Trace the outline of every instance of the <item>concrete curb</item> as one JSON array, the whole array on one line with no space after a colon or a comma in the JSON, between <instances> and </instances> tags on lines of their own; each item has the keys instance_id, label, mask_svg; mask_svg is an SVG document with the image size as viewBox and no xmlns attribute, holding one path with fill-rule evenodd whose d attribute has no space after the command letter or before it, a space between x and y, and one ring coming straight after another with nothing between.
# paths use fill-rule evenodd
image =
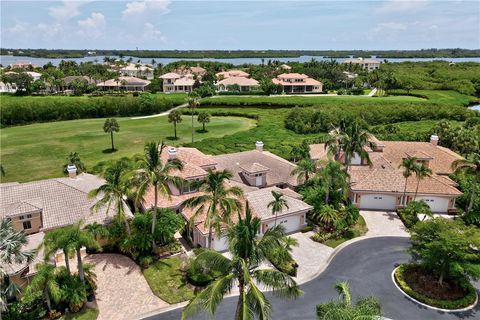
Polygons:
<instances>
[{"instance_id":1,"label":"concrete curb","mask_svg":"<svg viewBox=\"0 0 480 320\"><path fill-rule=\"evenodd\" d=\"M395 280L395 271L400 267L396 267L392 272L391 277L394 284L399 291L405 296L412 301L420 305L433 310L450 313L463 312L468 311L472 309L477 305L478 301L478 294L477 294L475 302L471 305L461 309L445 309L432 306L429 305L421 302L412 297L402 290Z\"/></svg>"},{"instance_id":2,"label":"concrete curb","mask_svg":"<svg viewBox=\"0 0 480 320\"><path fill-rule=\"evenodd\" d=\"M347 241L336 247L327 260L327 261L317 272L307 279L301 282L296 283L300 285L310 281L316 278L322 274L326 270L330 263L337 254L343 249L349 245L357 242L374 238L384 238L388 237L401 238L409 238L408 236L378 235L372 236L363 236L352 239ZM161 308L143 315L137 319L142 319L159 314L173 310L178 308L186 306L189 302L182 302L180 303ZM237 293L233 293L225 296L226 297L230 297L237 296ZM268 290L262 292L268 292Z\"/></svg>"}]
</instances>

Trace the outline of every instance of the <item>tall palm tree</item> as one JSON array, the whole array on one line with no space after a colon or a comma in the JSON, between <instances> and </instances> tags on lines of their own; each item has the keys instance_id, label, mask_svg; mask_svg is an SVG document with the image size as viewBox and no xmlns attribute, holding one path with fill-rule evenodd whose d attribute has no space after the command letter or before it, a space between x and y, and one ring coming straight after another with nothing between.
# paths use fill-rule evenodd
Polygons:
<instances>
[{"instance_id":1,"label":"tall palm tree","mask_svg":"<svg viewBox=\"0 0 480 320\"><path fill-rule=\"evenodd\" d=\"M108 229L102 224L95 222L91 224L85 226L85 230L92 235L97 242L98 242L99 239L103 237L107 237L109 233Z\"/></svg>"},{"instance_id":2,"label":"tall palm tree","mask_svg":"<svg viewBox=\"0 0 480 320\"><path fill-rule=\"evenodd\" d=\"M204 192L204 194L186 200L184 203L185 207L196 208L195 212L190 221L194 223L199 215L206 212L205 225L208 229L208 248L211 249L212 245L212 241L213 231L215 231L217 238L221 236L223 224L231 224L231 214L234 212L240 212L242 206L238 199L244 194L239 187L226 187L225 185L227 180L232 178L233 174L229 170L217 171L209 170L206 178L198 182L192 184L192 186Z\"/></svg>"},{"instance_id":3,"label":"tall palm tree","mask_svg":"<svg viewBox=\"0 0 480 320\"><path fill-rule=\"evenodd\" d=\"M177 170L183 170L183 163L177 159L168 160L164 162L161 158L161 154L166 146L163 143L151 142L145 145L143 156L137 159L138 169L133 171L132 185L136 187L136 197L135 202L138 205L149 188L153 188L154 194L154 212L156 213L158 208L158 194L165 195L171 197L170 185L180 188L183 182L182 178L172 175L172 171ZM151 235L155 233L157 215L153 213ZM155 251L156 246L154 238L152 238L152 245Z\"/></svg>"},{"instance_id":4,"label":"tall palm tree","mask_svg":"<svg viewBox=\"0 0 480 320\"><path fill-rule=\"evenodd\" d=\"M240 292L235 315L235 319L239 320L256 318L263 319L269 319L271 314L271 305L257 285L261 285L268 289L271 289L274 295L282 297L296 298L301 295L301 291L294 280L286 274L275 269L259 269L260 264L267 260L268 253L272 250L288 250L281 244L284 237L284 228L280 226L267 230L261 239L255 238L261 226L261 221L257 216L253 218L247 206L246 214L244 219L239 215L237 224L229 227L228 234L229 249L232 255L230 259L213 250L204 250L196 258L201 261L206 271L215 271L222 275L193 298L183 310L182 318L184 319L201 311L205 311L212 315L225 296L231 292L236 283Z\"/></svg>"},{"instance_id":5,"label":"tall palm tree","mask_svg":"<svg viewBox=\"0 0 480 320\"><path fill-rule=\"evenodd\" d=\"M316 219L317 221L321 222L325 225L325 229L329 230L333 229L333 227L338 220L340 216L339 213L333 206L329 205L325 205L320 208L320 210L313 211L312 216L312 218Z\"/></svg>"},{"instance_id":6,"label":"tall palm tree","mask_svg":"<svg viewBox=\"0 0 480 320\"><path fill-rule=\"evenodd\" d=\"M461 173L474 176L474 182L478 185L480 182L480 153L474 153L469 156L465 159L461 159L457 160L452 163L452 168L456 174ZM471 193L469 203L466 211L467 213L471 211L473 207L474 201L477 197L476 192L477 189L474 185L471 189Z\"/></svg>"},{"instance_id":7,"label":"tall palm tree","mask_svg":"<svg viewBox=\"0 0 480 320\"><path fill-rule=\"evenodd\" d=\"M77 259L77 265L79 276L81 281L85 284L85 275L83 265L83 261L81 255L81 247L92 248L99 248L99 244L91 234L85 230L81 229L81 223L77 223L73 225L68 227L67 227L69 231L69 235L72 242L76 251Z\"/></svg>"},{"instance_id":8,"label":"tall palm tree","mask_svg":"<svg viewBox=\"0 0 480 320\"><path fill-rule=\"evenodd\" d=\"M344 132L342 145L343 151L345 155L345 164L346 172L348 172L348 169L351 164L351 160L356 154L360 157L362 161L366 160L369 165L371 165L371 161L368 153L364 148L371 145L369 141L371 137L370 133L362 128L357 120L352 120L346 127Z\"/></svg>"},{"instance_id":9,"label":"tall palm tree","mask_svg":"<svg viewBox=\"0 0 480 320\"><path fill-rule=\"evenodd\" d=\"M347 172L342 169L342 165L337 161L329 160L319 161L320 166L318 170L317 175L324 187L325 191L325 204L329 204L333 196L334 200L345 200L348 196L348 180L349 176Z\"/></svg>"},{"instance_id":10,"label":"tall palm tree","mask_svg":"<svg viewBox=\"0 0 480 320\"><path fill-rule=\"evenodd\" d=\"M26 289L26 294L30 295L36 292L41 291L46 301L49 312L52 310L51 299L55 302L60 301L61 295L61 290L59 284L56 279L56 268L54 265L47 263L41 263L37 265L37 273L33 278L31 282Z\"/></svg>"},{"instance_id":11,"label":"tall palm tree","mask_svg":"<svg viewBox=\"0 0 480 320\"><path fill-rule=\"evenodd\" d=\"M417 182L414 199L415 201L417 196L420 181L427 177L430 177L432 174L432 170L425 165L426 164L420 163L422 164L417 164L414 170L416 176Z\"/></svg>"},{"instance_id":12,"label":"tall palm tree","mask_svg":"<svg viewBox=\"0 0 480 320\"><path fill-rule=\"evenodd\" d=\"M110 133L111 139L111 148L112 152L115 151L114 144L113 133L115 132L119 132L120 128L120 127L116 119L114 118L107 118L104 123L103 128L104 132L106 133Z\"/></svg>"},{"instance_id":13,"label":"tall palm tree","mask_svg":"<svg viewBox=\"0 0 480 320\"><path fill-rule=\"evenodd\" d=\"M292 170L291 175L293 176L297 175L297 181L300 185L300 183L305 183L309 180L311 175L313 175L316 171L316 165L314 161L310 159L303 159L298 162L296 167Z\"/></svg>"},{"instance_id":14,"label":"tall palm tree","mask_svg":"<svg viewBox=\"0 0 480 320\"><path fill-rule=\"evenodd\" d=\"M60 249L64 253L65 265L68 274L70 274L70 263L69 258L74 251L75 250L74 245L70 236L70 232L68 228L69 227L52 230L51 232L46 233L43 242L45 259L47 260Z\"/></svg>"},{"instance_id":15,"label":"tall palm tree","mask_svg":"<svg viewBox=\"0 0 480 320\"><path fill-rule=\"evenodd\" d=\"M417 163L417 158L415 157L408 157L403 159L401 165L400 163L399 168L403 168L403 173L402 171L403 176L405 179L405 184L403 194L403 206L406 206L407 202L406 195L406 193L408 178L414 174Z\"/></svg>"},{"instance_id":16,"label":"tall palm tree","mask_svg":"<svg viewBox=\"0 0 480 320\"><path fill-rule=\"evenodd\" d=\"M177 137L177 123L181 123L182 121L182 114L180 111L176 110L172 110L168 115L168 121L169 123L173 123L174 127L174 138L176 141Z\"/></svg>"},{"instance_id":17,"label":"tall palm tree","mask_svg":"<svg viewBox=\"0 0 480 320\"><path fill-rule=\"evenodd\" d=\"M289 206L286 200L286 199L283 198L283 194L279 192L273 191L272 190L272 195L274 198L267 206L267 208L272 208L272 214L275 215L275 219L274 226L278 225L277 224L277 217L278 213L282 211L285 208L289 209Z\"/></svg>"},{"instance_id":18,"label":"tall palm tree","mask_svg":"<svg viewBox=\"0 0 480 320\"><path fill-rule=\"evenodd\" d=\"M5 268L6 265L16 263L29 263L33 258L36 251L30 250L23 250L23 248L28 242L26 235L23 231L17 231L15 230L11 221L6 219L0 219L0 277L2 280L9 276ZM19 292L19 288L12 281L8 281L8 284L3 292L3 286L2 287L2 291L0 295L0 310L2 311L6 309L6 298L14 296Z\"/></svg>"},{"instance_id":19,"label":"tall palm tree","mask_svg":"<svg viewBox=\"0 0 480 320\"><path fill-rule=\"evenodd\" d=\"M130 228L126 214L126 207L124 200L128 191L128 187L124 177L129 167L125 161L119 160L112 165L108 167L103 171L102 175L105 180L105 183L97 188L90 191L89 197L94 198L101 197L91 208L94 212L106 207L106 213L109 213L110 209L114 208L116 218L125 223L125 225L128 235L131 235Z\"/></svg>"},{"instance_id":20,"label":"tall palm tree","mask_svg":"<svg viewBox=\"0 0 480 320\"><path fill-rule=\"evenodd\" d=\"M192 144L194 141L194 115L195 109L200 103L200 98L196 92L191 92L188 97L187 100L187 102L188 104L191 109L191 116L192 134Z\"/></svg>"}]
</instances>

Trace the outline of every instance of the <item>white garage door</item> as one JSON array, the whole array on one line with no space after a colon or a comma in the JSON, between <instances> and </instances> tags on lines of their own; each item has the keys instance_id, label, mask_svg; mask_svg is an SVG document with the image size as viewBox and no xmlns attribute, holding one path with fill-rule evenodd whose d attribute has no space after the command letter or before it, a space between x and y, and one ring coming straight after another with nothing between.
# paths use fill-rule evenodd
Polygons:
<instances>
[{"instance_id":1,"label":"white garage door","mask_svg":"<svg viewBox=\"0 0 480 320\"><path fill-rule=\"evenodd\" d=\"M288 233L294 232L299 230L300 228L300 217L298 216L291 216L289 217L278 217L277 221L277 225L281 224L285 228L285 232ZM270 228L274 227L275 223L276 222L272 222L268 224L269 229Z\"/></svg>"},{"instance_id":2,"label":"white garage door","mask_svg":"<svg viewBox=\"0 0 480 320\"><path fill-rule=\"evenodd\" d=\"M217 251L226 251L228 248L228 238L226 236L219 238L215 238L213 245L213 248Z\"/></svg>"},{"instance_id":3,"label":"white garage door","mask_svg":"<svg viewBox=\"0 0 480 320\"><path fill-rule=\"evenodd\" d=\"M371 195L361 195L360 204L360 209L367 209L388 210L394 210L396 207L396 196L387 195L381 194L373 194Z\"/></svg>"},{"instance_id":4,"label":"white garage door","mask_svg":"<svg viewBox=\"0 0 480 320\"><path fill-rule=\"evenodd\" d=\"M429 205L432 212L446 212L448 211L449 199L445 198L437 197L428 197L421 196L417 197L417 200L423 200Z\"/></svg>"}]
</instances>

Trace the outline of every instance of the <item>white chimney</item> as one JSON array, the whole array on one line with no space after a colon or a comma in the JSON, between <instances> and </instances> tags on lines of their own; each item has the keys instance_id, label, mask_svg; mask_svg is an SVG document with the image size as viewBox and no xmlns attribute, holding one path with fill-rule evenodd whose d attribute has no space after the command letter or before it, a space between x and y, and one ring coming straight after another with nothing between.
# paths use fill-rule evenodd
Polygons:
<instances>
[{"instance_id":1,"label":"white chimney","mask_svg":"<svg viewBox=\"0 0 480 320\"><path fill-rule=\"evenodd\" d=\"M256 146L256 150L262 152L263 150L264 143L261 141L256 141L255 148Z\"/></svg>"},{"instance_id":2,"label":"white chimney","mask_svg":"<svg viewBox=\"0 0 480 320\"><path fill-rule=\"evenodd\" d=\"M75 165L68 165L67 167L67 171L70 178L75 179L77 175L77 169Z\"/></svg>"},{"instance_id":3,"label":"white chimney","mask_svg":"<svg viewBox=\"0 0 480 320\"><path fill-rule=\"evenodd\" d=\"M431 135L430 139L430 143L436 146L437 144L438 146L439 137L436 135Z\"/></svg>"},{"instance_id":4,"label":"white chimney","mask_svg":"<svg viewBox=\"0 0 480 320\"><path fill-rule=\"evenodd\" d=\"M177 151L176 148L172 147L168 149L168 153L169 159L170 160L176 159L177 155Z\"/></svg>"}]
</instances>

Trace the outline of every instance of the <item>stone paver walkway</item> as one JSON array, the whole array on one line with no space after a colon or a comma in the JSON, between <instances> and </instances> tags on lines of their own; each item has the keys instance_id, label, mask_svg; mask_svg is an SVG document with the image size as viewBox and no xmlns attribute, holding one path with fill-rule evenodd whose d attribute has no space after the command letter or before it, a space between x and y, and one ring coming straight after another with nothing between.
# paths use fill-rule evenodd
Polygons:
<instances>
[{"instance_id":1,"label":"stone paver walkway","mask_svg":"<svg viewBox=\"0 0 480 320\"><path fill-rule=\"evenodd\" d=\"M297 275L295 278L298 284L311 280L319 271L325 267L330 256L335 249L309 239L315 233L311 231L310 232L302 233L301 232L290 235L290 237L295 238L298 242L298 246L292 247L292 256L298 264Z\"/></svg>"},{"instance_id":2,"label":"stone paver walkway","mask_svg":"<svg viewBox=\"0 0 480 320\"><path fill-rule=\"evenodd\" d=\"M364 218L366 222L368 229L366 236L402 236L409 237L407 230L398 216L395 212L375 211L371 211L361 210L360 213Z\"/></svg>"},{"instance_id":3,"label":"stone paver walkway","mask_svg":"<svg viewBox=\"0 0 480 320\"><path fill-rule=\"evenodd\" d=\"M85 258L85 262L96 264L94 270L97 276L97 286L96 297L99 310L99 315L97 320L105 320L113 319L117 320L126 319L135 319L146 313L170 305L153 294L138 265L126 256L115 254L94 254Z\"/></svg>"}]
</instances>

